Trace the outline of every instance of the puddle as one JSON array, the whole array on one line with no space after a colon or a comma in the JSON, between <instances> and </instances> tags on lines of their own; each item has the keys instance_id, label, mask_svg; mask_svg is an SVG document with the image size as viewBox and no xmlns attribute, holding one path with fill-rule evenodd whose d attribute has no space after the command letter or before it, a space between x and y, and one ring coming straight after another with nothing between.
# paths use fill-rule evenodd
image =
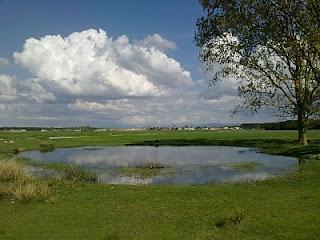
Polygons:
<instances>
[{"instance_id":1,"label":"puddle","mask_svg":"<svg viewBox=\"0 0 320 240\"><path fill-rule=\"evenodd\" d=\"M103 147L87 146L89 147L57 149L52 152L43 153L36 151L32 151L20 153L19 156L27 157L36 161L41 161L53 163L64 163L77 164L85 167L97 173L101 182L115 184L132 184L136 185L145 184L205 184L219 182L233 182L247 180L254 180L263 179L285 173L291 171L297 167L299 161L295 158L291 157L271 155L257 152L255 149L239 147L221 146L163 146L159 147L145 146L118 146ZM140 167L128 175L118 169L125 168L129 170L136 167ZM160 165L166 167L159 169L156 167ZM142 173L148 172L145 174L139 174L140 169ZM149 167L155 165L154 169ZM242 169L238 166L244 166ZM169 170L170 174L166 174Z\"/></svg>"}]
</instances>

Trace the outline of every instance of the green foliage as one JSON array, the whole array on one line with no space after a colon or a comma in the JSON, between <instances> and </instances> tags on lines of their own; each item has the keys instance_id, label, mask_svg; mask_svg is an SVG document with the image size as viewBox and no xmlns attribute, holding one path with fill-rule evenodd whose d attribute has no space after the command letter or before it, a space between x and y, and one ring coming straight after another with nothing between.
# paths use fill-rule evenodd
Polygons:
<instances>
[{"instance_id":1,"label":"green foliage","mask_svg":"<svg viewBox=\"0 0 320 240\"><path fill-rule=\"evenodd\" d=\"M199 18L197 22L196 44L201 48L200 58L205 64L206 70L213 73L212 83L231 77L238 79L238 93L242 100L236 111L241 110L245 111L249 109L254 112L264 108L274 108L285 116L297 116L299 133L299 142L302 146L307 144L305 134L308 117L315 117L320 115L320 37L320 19L319 15L320 9L320 2L315 0L306 1L302 0L289 1L277 0L270 1L234 0L204 0L200 2L205 10L205 16ZM217 71L217 64L221 65L221 69Z\"/></svg>"}]
</instances>

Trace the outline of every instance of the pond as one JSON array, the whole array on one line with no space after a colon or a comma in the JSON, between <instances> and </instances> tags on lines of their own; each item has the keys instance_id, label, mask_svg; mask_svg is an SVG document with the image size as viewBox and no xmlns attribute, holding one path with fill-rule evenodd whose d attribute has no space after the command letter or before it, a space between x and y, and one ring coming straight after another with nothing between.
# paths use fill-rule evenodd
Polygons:
<instances>
[{"instance_id":1,"label":"pond","mask_svg":"<svg viewBox=\"0 0 320 240\"><path fill-rule=\"evenodd\" d=\"M222 182L232 182L264 179L268 177L272 177L289 172L296 168L298 164L298 159L291 157L279 156L260 153L255 149L239 147L219 146L163 146L159 147L145 146L119 146L113 147L89 147L56 149L55 151L43 153L36 151L23 152L19 156L27 157L36 161L41 161L53 163L64 163L77 164L85 167L97 173L101 182L113 184L203 184Z\"/></svg>"}]
</instances>

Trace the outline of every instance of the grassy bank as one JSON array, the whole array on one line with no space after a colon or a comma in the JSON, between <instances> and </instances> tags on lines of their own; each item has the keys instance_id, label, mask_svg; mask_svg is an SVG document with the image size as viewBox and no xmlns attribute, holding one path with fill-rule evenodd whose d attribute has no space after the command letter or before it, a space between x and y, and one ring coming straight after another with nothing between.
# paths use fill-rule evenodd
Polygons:
<instances>
[{"instance_id":1,"label":"grassy bank","mask_svg":"<svg viewBox=\"0 0 320 240\"><path fill-rule=\"evenodd\" d=\"M191 186L117 186L97 184L78 184L73 188L61 187L54 203L47 203L43 201L33 201L27 204L16 202L12 204L10 199L0 200L0 239L309 239L319 239L320 217L320 158L315 155L320 154L320 131L309 131L310 146L302 148L294 145L296 131L268 131L184 132L147 132L75 133L46 132L42 133L0 133L2 138L11 143L0 142L0 153L6 157L14 148L37 149L42 142L53 144L55 148L94 145L152 144L157 145L191 145L229 145L258 147L267 152L296 156L303 160L299 170L289 176L276 179L249 183ZM63 138L50 140L49 137L73 136L73 139Z\"/></svg>"}]
</instances>

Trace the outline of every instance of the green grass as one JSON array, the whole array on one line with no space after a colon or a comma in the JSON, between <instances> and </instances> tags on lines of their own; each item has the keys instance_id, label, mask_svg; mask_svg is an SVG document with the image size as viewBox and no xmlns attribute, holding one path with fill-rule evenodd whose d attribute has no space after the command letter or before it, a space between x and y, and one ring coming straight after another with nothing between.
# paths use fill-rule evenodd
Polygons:
<instances>
[{"instance_id":1,"label":"green grass","mask_svg":"<svg viewBox=\"0 0 320 240\"><path fill-rule=\"evenodd\" d=\"M223 215L215 222L214 227L218 228L222 228L227 226L228 225L238 225L243 223L245 216L244 210L242 208L238 208L238 209L233 210Z\"/></svg>"},{"instance_id":2,"label":"green grass","mask_svg":"<svg viewBox=\"0 0 320 240\"><path fill-rule=\"evenodd\" d=\"M234 145L241 146L274 148L280 151L282 146L288 146L296 148L295 143L297 136L297 131L274 131L252 130L240 130L238 131L150 131L124 132L53 132L23 132L19 133L9 132L0 132L0 136L4 141L0 141L0 153L12 153L15 148L23 148L27 150L33 149L37 149L40 144L44 142L51 144L56 148L65 147L96 146L135 144L149 144L148 141L164 145L166 142L170 145L181 145L185 144L194 145ZM320 130L312 130L308 132L308 137L310 141L310 147L306 149L311 150L312 146L320 142ZM51 139L49 137L75 137L73 138ZM12 143L4 143L5 140L14 142Z\"/></svg>"},{"instance_id":3,"label":"green grass","mask_svg":"<svg viewBox=\"0 0 320 240\"><path fill-rule=\"evenodd\" d=\"M234 131L212 132L206 131L184 132L147 132L83 133L36 132L16 133L0 133L1 138L16 141L11 144L0 143L0 153L5 157L15 148L37 149L41 141L51 142L56 147L93 146L135 144L145 144L149 141L162 145L184 144L211 145L228 145L256 147L268 153L296 156L301 160L300 168L290 175L268 180L230 184L187 186L129 186L94 184L88 183L69 186L66 182L47 186L57 186L58 193L54 204L36 201L27 204L17 203L12 204L10 199L0 200L0 235L0 239L194 239L246 239L250 240L285 239L320 239L320 160L318 156L320 152L320 131L309 131L308 135L310 142L309 147L298 147L295 143L296 131ZM49 136L74 136L79 138L50 140ZM32 136L32 140L26 139Z\"/></svg>"},{"instance_id":4,"label":"green grass","mask_svg":"<svg viewBox=\"0 0 320 240\"><path fill-rule=\"evenodd\" d=\"M320 212L319 199L320 195L319 186L319 181L315 176L309 179L303 179L298 176L294 179L279 181L268 181L252 184L225 185L211 186L167 186L157 187L113 186L94 184L82 185L72 192L60 194L57 204L34 203L30 205L13 205L9 202L3 202L0 207L1 214L8 217L1 220L1 226L4 231L3 239L27 239L104 239L108 236L115 235L122 239L315 239L319 237ZM236 209L243 209L244 215L241 224L227 224L219 229L214 226L226 216L230 216Z\"/></svg>"}]
</instances>

